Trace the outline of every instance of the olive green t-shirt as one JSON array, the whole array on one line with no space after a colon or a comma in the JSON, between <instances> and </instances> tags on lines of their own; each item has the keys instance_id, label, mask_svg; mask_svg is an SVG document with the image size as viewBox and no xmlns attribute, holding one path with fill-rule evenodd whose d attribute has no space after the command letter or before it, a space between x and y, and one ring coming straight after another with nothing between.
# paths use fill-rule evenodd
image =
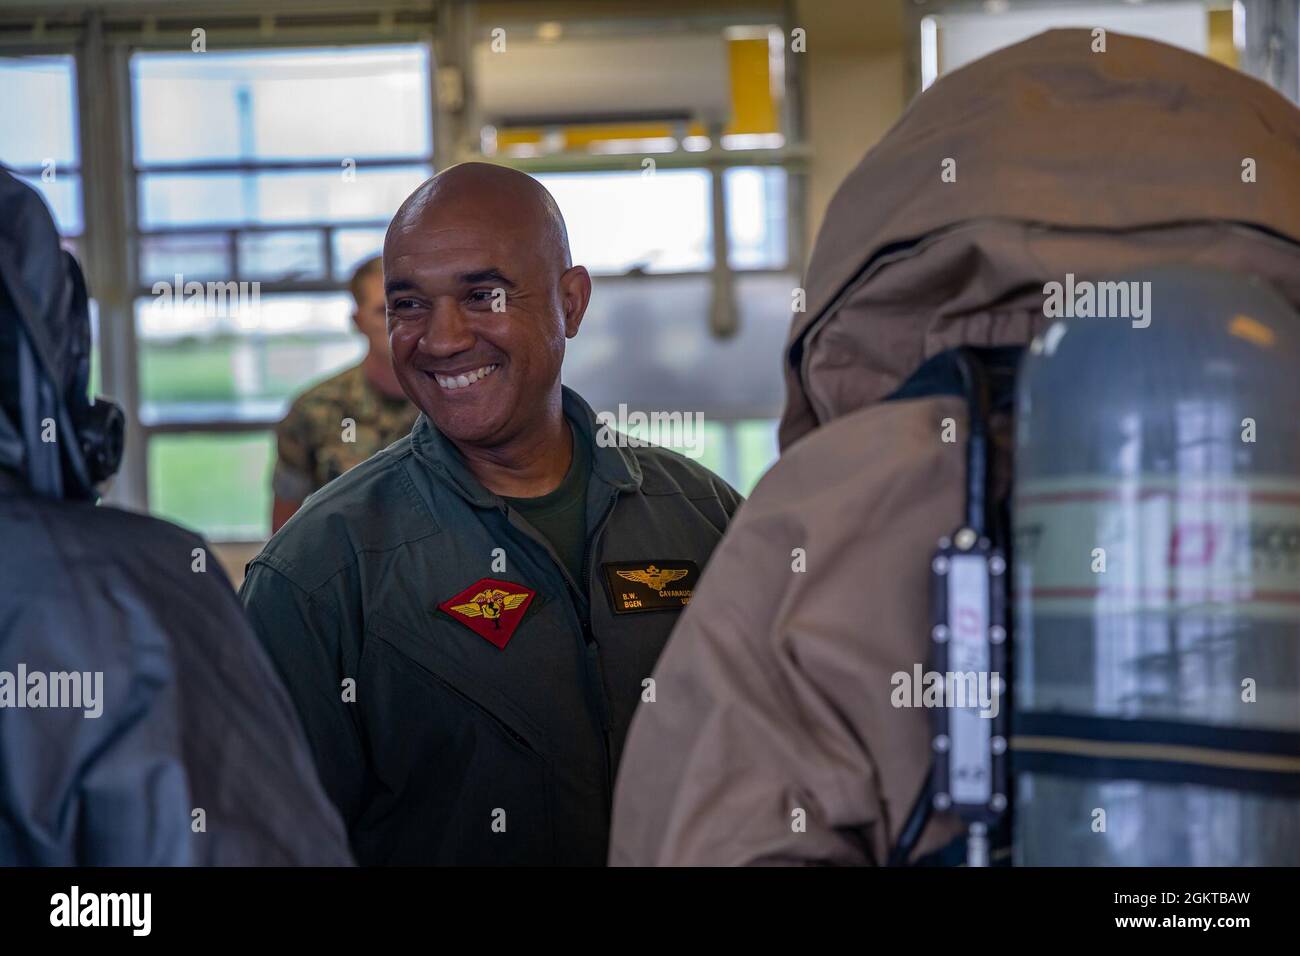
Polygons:
<instances>
[{"instance_id":1,"label":"olive green t-shirt","mask_svg":"<svg viewBox=\"0 0 1300 956\"><path fill-rule=\"evenodd\" d=\"M509 506L520 513L549 542L577 583L582 583L586 543L586 495L592 463L591 450L575 431L571 465L560 485L550 493L534 498L503 498Z\"/></svg>"}]
</instances>

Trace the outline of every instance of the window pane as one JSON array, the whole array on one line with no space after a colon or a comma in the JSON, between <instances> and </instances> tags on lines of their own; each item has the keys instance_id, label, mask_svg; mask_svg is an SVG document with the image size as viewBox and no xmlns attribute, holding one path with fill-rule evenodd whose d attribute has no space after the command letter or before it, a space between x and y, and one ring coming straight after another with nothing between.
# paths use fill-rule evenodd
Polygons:
<instances>
[{"instance_id":1,"label":"window pane","mask_svg":"<svg viewBox=\"0 0 1300 956\"><path fill-rule=\"evenodd\" d=\"M146 421L202 421L206 419L267 420L281 416L289 398L309 383L359 360L365 351L365 339L352 331L350 298L345 292L320 295L280 295L222 301L183 298L179 305L169 294L137 300L137 326L140 342L141 417Z\"/></svg>"},{"instance_id":2,"label":"window pane","mask_svg":"<svg viewBox=\"0 0 1300 956\"><path fill-rule=\"evenodd\" d=\"M431 155L427 47L415 45L193 54L141 53L132 57L137 159L145 164L201 160L350 158ZM202 122L186 122L184 135L176 135L176 117L202 117Z\"/></svg>"},{"instance_id":3,"label":"window pane","mask_svg":"<svg viewBox=\"0 0 1300 956\"><path fill-rule=\"evenodd\" d=\"M18 177L41 193L62 235L78 235L83 231L81 181L77 172L78 154L75 130L75 77L73 59L66 56L0 57L0 163L25 172Z\"/></svg>"},{"instance_id":4,"label":"window pane","mask_svg":"<svg viewBox=\"0 0 1300 956\"><path fill-rule=\"evenodd\" d=\"M323 233L318 231L284 231L286 232L249 233L240 237L238 245L239 275L243 278L268 281L308 280L325 278L327 269L326 254L323 244Z\"/></svg>"},{"instance_id":5,"label":"window pane","mask_svg":"<svg viewBox=\"0 0 1300 956\"><path fill-rule=\"evenodd\" d=\"M778 455L777 433L778 419L744 421L737 423L739 466L736 488L744 495L750 494L760 478L775 461Z\"/></svg>"},{"instance_id":6,"label":"window pane","mask_svg":"<svg viewBox=\"0 0 1300 956\"><path fill-rule=\"evenodd\" d=\"M722 474L724 470L724 426L716 421L702 420L700 429L696 431L695 412L674 408L662 408L643 411L644 415L681 413L681 421L685 424L680 428L666 423L658 425L658 431L648 422L642 424L639 419L627 422L625 427L618 428L631 438L668 448L692 459L715 473Z\"/></svg>"},{"instance_id":7,"label":"window pane","mask_svg":"<svg viewBox=\"0 0 1300 956\"><path fill-rule=\"evenodd\" d=\"M727 204L730 266L737 269L784 268L787 264L786 171L775 167L732 168L724 174Z\"/></svg>"},{"instance_id":8,"label":"window pane","mask_svg":"<svg viewBox=\"0 0 1300 956\"><path fill-rule=\"evenodd\" d=\"M275 440L269 431L250 434L220 435L155 435L150 439L148 461L151 510L160 516L195 529L215 540L253 540L268 537L271 502L270 473Z\"/></svg>"},{"instance_id":9,"label":"window pane","mask_svg":"<svg viewBox=\"0 0 1300 956\"><path fill-rule=\"evenodd\" d=\"M371 258L382 253L385 229L356 229L354 230L338 230L333 234L335 277L341 281L348 280L357 267Z\"/></svg>"},{"instance_id":10,"label":"window pane","mask_svg":"<svg viewBox=\"0 0 1300 956\"><path fill-rule=\"evenodd\" d=\"M324 223L356 221L387 221L403 200L431 174L428 166L356 169L354 177L344 178L343 171L317 170L248 174L226 173L185 173L146 174L139 177L141 223L144 228L158 228L173 225L236 225L246 223Z\"/></svg>"},{"instance_id":11,"label":"window pane","mask_svg":"<svg viewBox=\"0 0 1300 956\"><path fill-rule=\"evenodd\" d=\"M96 396L102 394L102 376L100 350L100 338L98 304L96 299L90 298L88 302L88 310L91 330L92 346L90 372L88 384L88 392L90 396Z\"/></svg>"},{"instance_id":12,"label":"window pane","mask_svg":"<svg viewBox=\"0 0 1300 956\"><path fill-rule=\"evenodd\" d=\"M67 56L35 56L31 57L0 57L0 160L7 165L20 168L47 168L52 159L56 178L61 177L63 167L76 166L78 155L75 133L75 97L73 60Z\"/></svg>"},{"instance_id":13,"label":"window pane","mask_svg":"<svg viewBox=\"0 0 1300 956\"><path fill-rule=\"evenodd\" d=\"M982 10L956 10L937 15L938 63L943 73L949 73L976 59L1050 29L1063 28L1103 29L1148 38L1204 54L1208 45L1207 4L1193 0L1142 6L1094 1L1090 3L1063 2L1022 5L1025 9L1005 10L992 17Z\"/></svg>"},{"instance_id":14,"label":"window pane","mask_svg":"<svg viewBox=\"0 0 1300 956\"><path fill-rule=\"evenodd\" d=\"M699 271L712 268L710 180L704 170L662 170L648 176L636 171L618 172L546 174L537 177L552 192L566 220L574 262L588 267L593 273L620 274L634 270L652 272Z\"/></svg>"},{"instance_id":15,"label":"window pane","mask_svg":"<svg viewBox=\"0 0 1300 956\"><path fill-rule=\"evenodd\" d=\"M751 273L738 276L735 285L739 330L726 340L713 336L707 327L713 292L708 275L643 278L597 278L580 332L567 343L563 379L597 410L616 413L622 402L631 410L685 410L703 412L706 421L773 417L780 414L784 399L780 359L790 324L790 290L799 284L799 277L784 273Z\"/></svg>"},{"instance_id":16,"label":"window pane","mask_svg":"<svg viewBox=\"0 0 1300 956\"><path fill-rule=\"evenodd\" d=\"M234 274L229 252L229 239L225 233L203 233L150 236L142 237L140 245L140 271L142 283L150 286L157 280L174 281L177 274L196 280L216 279Z\"/></svg>"},{"instance_id":17,"label":"window pane","mask_svg":"<svg viewBox=\"0 0 1300 956\"><path fill-rule=\"evenodd\" d=\"M53 180L42 176L35 177L23 175L17 177L40 192L49 208L60 233L64 235L78 235L83 231L82 212L81 183L79 175L59 171L56 165Z\"/></svg>"}]
</instances>

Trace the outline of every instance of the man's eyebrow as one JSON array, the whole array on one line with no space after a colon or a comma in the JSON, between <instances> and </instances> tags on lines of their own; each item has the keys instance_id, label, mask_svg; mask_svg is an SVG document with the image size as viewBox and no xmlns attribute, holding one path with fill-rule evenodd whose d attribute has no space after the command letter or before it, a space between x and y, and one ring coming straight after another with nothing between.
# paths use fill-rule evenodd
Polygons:
<instances>
[{"instance_id":1,"label":"man's eyebrow","mask_svg":"<svg viewBox=\"0 0 1300 956\"><path fill-rule=\"evenodd\" d=\"M495 268L482 270L458 274L458 281L462 284L471 284L494 283L511 289L515 288L515 283Z\"/></svg>"},{"instance_id":2,"label":"man's eyebrow","mask_svg":"<svg viewBox=\"0 0 1300 956\"><path fill-rule=\"evenodd\" d=\"M385 295L389 296L400 293L417 291L416 286L408 280L402 279L393 279L385 282Z\"/></svg>"}]
</instances>

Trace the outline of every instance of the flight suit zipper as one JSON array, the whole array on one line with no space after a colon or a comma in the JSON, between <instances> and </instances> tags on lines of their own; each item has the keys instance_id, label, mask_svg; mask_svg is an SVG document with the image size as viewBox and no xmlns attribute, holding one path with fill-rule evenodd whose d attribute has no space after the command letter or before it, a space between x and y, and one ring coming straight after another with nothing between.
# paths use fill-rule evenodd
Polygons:
<instances>
[{"instance_id":1,"label":"flight suit zipper","mask_svg":"<svg viewBox=\"0 0 1300 956\"><path fill-rule=\"evenodd\" d=\"M600 664L599 651L590 622L595 599L591 592L591 568L597 552L600 537L619 496L616 490L611 495L590 539L588 552L584 557L582 588L587 600L588 612L582 622L590 670L592 674L602 732L605 759L607 806L612 810L614 779L611 720L603 682L603 676Z\"/></svg>"},{"instance_id":2,"label":"flight suit zipper","mask_svg":"<svg viewBox=\"0 0 1300 956\"><path fill-rule=\"evenodd\" d=\"M612 727L604 688L598 648L590 622L593 599L590 584L592 563L597 552L600 537L617 501L618 491L613 491L588 540L587 552L584 556L582 581L576 582L551 545L524 520L516 524L508 505L501 503L501 508L507 515L507 519L543 548L555 564L573 595L575 608L583 639L585 681L599 724L604 762L606 807L612 809L614 775L612 751ZM586 615L579 610L586 601Z\"/></svg>"}]
</instances>

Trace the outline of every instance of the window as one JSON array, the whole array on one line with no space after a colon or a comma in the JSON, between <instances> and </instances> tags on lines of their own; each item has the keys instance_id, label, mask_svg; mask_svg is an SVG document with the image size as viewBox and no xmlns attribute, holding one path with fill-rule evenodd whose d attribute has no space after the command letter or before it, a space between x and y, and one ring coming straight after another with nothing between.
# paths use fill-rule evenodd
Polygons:
<instances>
[{"instance_id":1,"label":"window","mask_svg":"<svg viewBox=\"0 0 1300 956\"><path fill-rule=\"evenodd\" d=\"M100 249L135 269L124 295L116 274L100 306L113 346L107 384L139 420L114 497L130 507L147 507L222 539L265 536L273 428L291 395L360 358L365 342L352 329L346 281L359 262L377 253L395 207L434 169L429 25L331 31L316 22L286 27L278 16L245 50L161 51L169 26L160 21L81 38L104 73L83 86L88 105L117 131L79 150L74 56L0 57L0 155L45 194L70 245L80 244L86 225L82 209L83 161L105 184L127 164L131 188L96 191L106 209L128 198L133 209L88 223ZM472 71L450 133L482 143L485 156L536 174L552 188L569 221L575 257L596 274L596 293L582 337L573 343L564 377L602 410L626 401L640 409L700 412L708 423L703 460L745 491L771 456L770 432L782 398L777 355L788 327L792 264L801 261L799 211L806 146L787 142L785 25L721 25L717 16L667 18L654 24L582 19L543 23L521 8L510 22L510 57L486 52L488 71ZM490 37L482 22L449 38L448 69L470 64ZM119 50L128 50L129 116L114 94Z\"/></svg>"},{"instance_id":2,"label":"window","mask_svg":"<svg viewBox=\"0 0 1300 956\"><path fill-rule=\"evenodd\" d=\"M148 464L151 481L151 510L160 517L202 530L214 540L256 540L266 536L272 497L268 477L274 454L274 439L268 431L245 434L208 434L198 433L155 435L150 441Z\"/></svg>"},{"instance_id":3,"label":"window","mask_svg":"<svg viewBox=\"0 0 1300 956\"><path fill-rule=\"evenodd\" d=\"M708 173L700 170L667 170L648 175L635 171L556 173L536 176L554 196L567 222L574 262L587 266L595 274L622 274L630 272L671 272L707 270L712 264Z\"/></svg>"},{"instance_id":4,"label":"window","mask_svg":"<svg viewBox=\"0 0 1300 956\"><path fill-rule=\"evenodd\" d=\"M427 48L409 45L257 50L203 55L137 52L131 62L139 230L136 314L141 422L150 433L148 460L151 509L222 539L264 537L269 529L269 481L274 442L269 430L295 392L362 357L365 341L352 330L346 282L358 263L379 252L388 221L402 200L433 171Z\"/></svg>"},{"instance_id":5,"label":"window","mask_svg":"<svg viewBox=\"0 0 1300 956\"><path fill-rule=\"evenodd\" d=\"M568 226L574 262L587 266L595 275L705 271L713 267L710 175L701 169L667 169L650 174L634 171L543 173L536 176L556 198ZM787 265L785 171L779 168L739 167L725 171L730 265L735 269L781 269Z\"/></svg>"},{"instance_id":6,"label":"window","mask_svg":"<svg viewBox=\"0 0 1300 956\"><path fill-rule=\"evenodd\" d=\"M1019 42L1045 30L1065 27L1100 28L1149 38L1204 54L1208 52L1210 23L1205 4L1199 0L1178 0L1145 6L1103 2L1081 3L1043 3L1021 9L1008 9L1005 4L997 11L971 10L954 3L921 20L922 89L927 88L942 73L951 72L998 49Z\"/></svg>"},{"instance_id":7,"label":"window","mask_svg":"<svg viewBox=\"0 0 1300 956\"><path fill-rule=\"evenodd\" d=\"M75 61L69 55L50 56L0 57L0 136L0 160L14 175L42 193L67 248L81 258L81 236L84 230L80 157L76 128L77 114ZM90 304L92 339L90 393L98 393L100 380L97 310L93 299Z\"/></svg>"},{"instance_id":8,"label":"window","mask_svg":"<svg viewBox=\"0 0 1300 956\"><path fill-rule=\"evenodd\" d=\"M82 233L81 181L76 131L75 67L71 56L0 57L0 86L5 92L0 98L0 160L21 179L41 192L52 212L61 234L67 239L75 240Z\"/></svg>"},{"instance_id":9,"label":"window","mask_svg":"<svg viewBox=\"0 0 1300 956\"><path fill-rule=\"evenodd\" d=\"M507 25L509 56L497 56L485 31L474 39L479 142L485 153L535 174L554 195L567 221L574 262L587 266L597 279L581 333L566 345L565 380L601 412L702 414L704 426L694 448L679 448L747 494L776 456L776 419L782 400L779 358L789 326L790 290L800 283L788 271L801 254L788 241L800 232L791 219L791 179L801 168L783 152L785 32L772 26L689 27L647 33L572 29L561 22ZM726 228L726 263L715 262L715 229ZM715 320L733 318L736 333L723 338L710 332ZM718 175L725 219L714 203Z\"/></svg>"}]
</instances>

